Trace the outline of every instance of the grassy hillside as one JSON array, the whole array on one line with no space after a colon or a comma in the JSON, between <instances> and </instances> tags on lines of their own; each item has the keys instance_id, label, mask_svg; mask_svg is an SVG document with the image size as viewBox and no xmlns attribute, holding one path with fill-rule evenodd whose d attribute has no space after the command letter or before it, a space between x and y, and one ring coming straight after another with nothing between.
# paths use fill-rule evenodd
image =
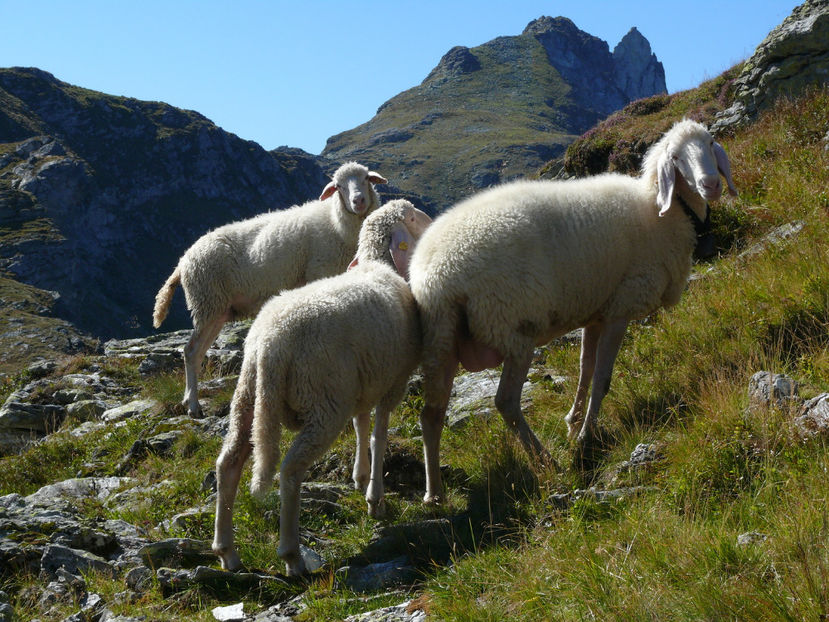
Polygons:
<instances>
[{"instance_id":1,"label":"grassy hillside","mask_svg":"<svg viewBox=\"0 0 829 622\"><path fill-rule=\"evenodd\" d=\"M741 194L731 205L722 200L712 211L716 226L737 231L715 261L702 265L679 305L629 329L601 415L603 446L593 473L537 471L507 434L499 417L477 417L463 428L445 432L442 445L449 492L444 508L424 508L419 501L422 490L389 495L386 526L433 518L467 517L474 537L459 533L451 565L425 565L424 581L407 592L365 599L336 586L332 572L347 559L365 550L375 528L358 493L346 494L333 514L304 508L300 520L329 564L307 584L285 592L236 595L229 601L195 587L169 597L156 588L111 607L116 613L158 620L211 620L210 608L244 598L248 611L304 590L302 620L333 620L414 597L434 620L823 620L829 612L829 441L826 436L803 440L797 433L788 410L748 413L746 391L751 374L764 369L791 375L805 398L829 391L829 154L825 137L829 129L829 91L822 89L795 101L782 101L751 127L723 138ZM204 504L203 479L212 468L221 442L176 419L183 380L180 370L143 378L134 363L76 356L54 372L57 377L81 369L100 369L161 403L150 416L76 438L65 432L80 421L68 419L61 432L18 456L0 458L0 494L29 494L44 484L83 474L113 474L136 439L180 425L184 431L167 454L137 457L126 472L144 485L171 483L149 490L146 504L112 507L90 501L82 509L90 517L122 518L160 538L159 523L178 512ZM569 465L570 451L562 418L569 408L577 381L579 345L563 342L547 349L540 367L567 379L562 386L537 377L527 418L560 464ZM247 494L248 472L244 475L235 517L242 559L250 567L281 573L283 565L276 555L278 495L258 503ZM392 416L391 455L415 459L421 452L417 422L419 397L414 393ZM355 443L349 428L311 476L346 484ZM17 576L2 585L22 619L40 617L37 576ZM607 505L585 496L565 510L554 495L587 487L642 486L640 495ZM740 253L777 226L797 220L805 223L800 235L787 243L745 256ZM643 471L622 472L616 467L642 442L655 444L659 459ZM173 533L208 541L212 538L212 512L207 510ZM118 603L124 580L89 574L87 584L111 603ZM639 115L618 122L630 131L663 121L655 116ZM229 402L232 385L214 397L210 410L221 413ZM753 545L737 545L737 536L751 531L763 534ZM78 608L61 604L53 619L61 619ZM27 379L10 379L2 389L7 394Z\"/></svg>"},{"instance_id":2,"label":"grassy hillside","mask_svg":"<svg viewBox=\"0 0 829 622\"><path fill-rule=\"evenodd\" d=\"M473 181L473 175L488 175L489 183L526 173L525 159L534 148L537 152L537 164L562 151L574 137L564 125L569 121L556 110L574 108L568 96L570 88L549 64L543 47L532 35L500 39L470 50L480 64L479 69L451 76L451 83L439 67L423 83L396 96L385 104L371 121L330 139L323 155L382 163L396 175L391 181L404 190L414 191L439 203L436 207L441 210L458 197L466 195L487 183ZM524 154L510 160L510 149ZM364 147L348 147L355 143Z\"/></svg>"},{"instance_id":3,"label":"grassy hillside","mask_svg":"<svg viewBox=\"0 0 829 622\"><path fill-rule=\"evenodd\" d=\"M705 82L696 88L672 94L661 94L635 101L599 123L568 146L564 159L564 171L570 175L579 176L597 174L608 170L636 174L643 154L677 119L687 117L710 126L716 114L727 107L733 90L733 83L742 67L738 65L718 76Z\"/></svg>"},{"instance_id":4,"label":"grassy hillside","mask_svg":"<svg viewBox=\"0 0 829 622\"><path fill-rule=\"evenodd\" d=\"M829 92L822 90L795 102L783 101L750 128L724 140L741 193L735 205L747 223L744 231L754 238L782 223L801 220L806 224L797 240L743 260L733 251L706 267L674 311L660 313L629 333L619 359L611 392L604 404L602 418L607 452L595 475L599 482L641 442L655 443L663 459L653 468L629 482L651 487L638 498L609 507L584 500L567 513L558 512L537 493L530 500L532 520L517 530L513 540L462 560L430 581L424 593L437 619L466 620L701 620L823 620L829 612L829 521L827 501L829 456L827 436L804 441L794 430L792 412L747 413L747 380L759 369L787 373L798 381L805 398L829 390L829 266L826 241L829 228L829 155L825 138L829 125ZM575 387L576 347L552 352L549 362L572 377L563 393L536 398L531 417L549 446L566 448L560 416L567 411ZM574 480L551 474L543 478L539 489L551 492ZM738 546L738 534L760 532L767 538L759 544Z\"/></svg>"}]
</instances>

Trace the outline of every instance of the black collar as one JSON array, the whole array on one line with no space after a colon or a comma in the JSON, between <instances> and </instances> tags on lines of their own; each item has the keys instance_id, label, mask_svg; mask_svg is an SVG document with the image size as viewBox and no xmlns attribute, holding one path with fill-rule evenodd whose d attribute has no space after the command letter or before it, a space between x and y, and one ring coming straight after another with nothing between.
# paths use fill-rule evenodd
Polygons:
<instances>
[{"instance_id":1,"label":"black collar","mask_svg":"<svg viewBox=\"0 0 829 622\"><path fill-rule=\"evenodd\" d=\"M705 259L715 254L713 235L711 232L710 207L706 202L705 220L700 219L684 198L677 193L675 195L686 215L691 221L693 225L697 236L696 245L694 251L695 257L699 259Z\"/></svg>"}]
</instances>

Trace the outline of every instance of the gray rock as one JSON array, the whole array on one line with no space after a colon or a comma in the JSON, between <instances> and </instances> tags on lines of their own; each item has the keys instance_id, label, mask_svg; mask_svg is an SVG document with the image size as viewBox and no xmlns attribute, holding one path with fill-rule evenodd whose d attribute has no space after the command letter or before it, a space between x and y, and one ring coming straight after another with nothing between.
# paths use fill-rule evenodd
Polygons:
<instances>
[{"instance_id":1,"label":"gray rock","mask_svg":"<svg viewBox=\"0 0 829 622\"><path fill-rule=\"evenodd\" d=\"M763 543L768 539L768 535L758 532L747 532L737 536L737 545L741 547L745 547L750 545Z\"/></svg>"},{"instance_id":2,"label":"gray rock","mask_svg":"<svg viewBox=\"0 0 829 622\"><path fill-rule=\"evenodd\" d=\"M782 95L789 97L798 96L808 85L824 85L829 83L829 46L825 45L829 38L829 4L824 0L808 0L800 5L777 27L770 32L746 62L734 84L735 100L733 105L718 115L711 129L716 133L726 128L745 124L756 117L758 113L772 105L776 99Z\"/></svg>"},{"instance_id":3,"label":"gray rock","mask_svg":"<svg viewBox=\"0 0 829 622\"><path fill-rule=\"evenodd\" d=\"M156 400L146 399L141 399L129 402L125 404L108 409L101 414L101 419L106 422L115 422L133 418L156 409L161 405Z\"/></svg>"},{"instance_id":4,"label":"gray rock","mask_svg":"<svg viewBox=\"0 0 829 622\"><path fill-rule=\"evenodd\" d=\"M66 405L85 400L90 400L94 397L92 393L83 389L73 388L69 389L61 389L56 391L53 396L54 403L61 405Z\"/></svg>"},{"instance_id":5,"label":"gray rock","mask_svg":"<svg viewBox=\"0 0 829 622\"><path fill-rule=\"evenodd\" d=\"M307 572L314 572L320 569L324 564L324 559L314 550L300 543L300 555L305 565Z\"/></svg>"},{"instance_id":6,"label":"gray rock","mask_svg":"<svg viewBox=\"0 0 829 622\"><path fill-rule=\"evenodd\" d=\"M247 617L244 611L244 603L240 602L233 605L215 607L211 611L213 617L221 622L243 622Z\"/></svg>"},{"instance_id":7,"label":"gray rock","mask_svg":"<svg viewBox=\"0 0 829 622\"><path fill-rule=\"evenodd\" d=\"M380 609L360 614L356 614L346 617L344 622L425 622L426 618L426 612L418 607L411 611L412 606L411 601L407 601L401 604Z\"/></svg>"},{"instance_id":8,"label":"gray rock","mask_svg":"<svg viewBox=\"0 0 829 622\"><path fill-rule=\"evenodd\" d=\"M210 504L199 507L190 508L176 514L171 518L162 522L161 527L164 531L169 532L176 530L180 532L209 523L213 517L215 508L214 504Z\"/></svg>"},{"instance_id":9,"label":"gray rock","mask_svg":"<svg viewBox=\"0 0 829 622\"><path fill-rule=\"evenodd\" d=\"M35 573L39 570L40 562L42 555L42 547L22 544L4 537L0 537L0 577L9 576L16 576L20 573Z\"/></svg>"},{"instance_id":10,"label":"gray rock","mask_svg":"<svg viewBox=\"0 0 829 622\"><path fill-rule=\"evenodd\" d=\"M202 541L184 538L174 538L147 544L139 550L139 554L144 564L150 568L159 568L163 566L171 566L177 568L191 568L202 564L215 562L216 558L212 551L209 543Z\"/></svg>"},{"instance_id":11,"label":"gray rock","mask_svg":"<svg viewBox=\"0 0 829 622\"><path fill-rule=\"evenodd\" d=\"M89 571L93 571L115 577L116 569L108 561L90 552L71 548L60 545L50 544L45 547L41 560L41 571L48 576L54 575L61 568L73 574L85 573Z\"/></svg>"},{"instance_id":12,"label":"gray rock","mask_svg":"<svg viewBox=\"0 0 829 622\"><path fill-rule=\"evenodd\" d=\"M455 379L447 413L447 425L454 430L465 424L470 416L490 416L496 412L493 400L498 388L499 374L493 370L487 370L480 372L465 373ZM532 389L532 384L528 381L522 386L522 401L528 400Z\"/></svg>"},{"instance_id":13,"label":"gray rock","mask_svg":"<svg viewBox=\"0 0 829 622\"><path fill-rule=\"evenodd\" d=\"M100 400L90 399L86 400L76 401L66 406L66 415L82 421L93 421L98 419L107 409L106 403Z\"/></svg>"},{"instance_id":14,"label":"gray rock","mask_svg":"<svg viewBox=\"0 0 829 622\"><path fill-rule=\"evenodd\" d=\"M36 379L45 377L54 372L57 367L57 363L54 361L48 361L44 360L32 363L27 369L27 372L30 377Z\"/></svg>"},{"instance_id":15,"label":"gray rock","mask_svg":"<svg viewBox=\"0 0 829 622\"><path fill-rule=\"evenodd\" d=\"M263 574L244 572L235 573L204 566L199 566L191 570L164 568L159 568L156 573L156 578L161 588L164 593L173 593L189 589L196 585L200 585L217 592L237 594L260 590L267 586L282 586L288 589L289 585L285 580L275 576Z\"/></svg>"},{"instance_id":16,"label":"gray rock","mask_svg":"<svg viewBox=\"0 0 829 622\"><path fill-rule=\"evenodd\" d=\"M25 434L31 433L44 434L54 431L60 426L66 414L66 410L63 406L50 404L46 405L25 403L13 401L7 401L0 409L0 430Z\"/></svg>"},{"instance_id":17,"label":"gray rock","mask_svg":"<svg viewBox=\"0 0 829 622\"><path fill-rule=\"evenodd\" d=\"M770 408L785 408L798 399L798 384L788 376L765 371L761 371L754 374L748 383L749 411L760 411Z\"/></svg>"},{"instance_id":18,"label":"gray rock","mask_svg":"<svg viewBox=\"0 0 829 622\"><path fill-rule=\"evenodd\" d=\"M800 233L805 225L805 221L796 221L779 226L764 236L763 239L752 245L738 255L738 259L743 260L753 257L763 252L770 247L780 246L788 241L796 238Z\"/></svg>"},{"instance_id":19,"label":"gray rock","mask_svg":"<svg viewBox=\"0 0 829 622\"><path fill-rule=\"evenodd\" d=\"M811 437L819 435L824 436L829 435L829 393L824 393L809 400L804 403L799 414L795 419L795 424L803 437Z\"/></svg>"},{"instance_id":20,"label":"gray rock","mask_svg":"<svg viewBox=\"0 0 829 622\"><path fill-rule=\"evenodd\" d=\"M0 605L0 622L13 622L15 619L15 615L14 608L10 604L6 602L2 602Z\"/></svg>"},{"instance_id":21,"label":"gray rock","mask_svg":"<svg viewBox=\"0 0 829 622\"><path fill-rule=\"evenodd\" d=\"M113 614L110 610L105 610L100 618L99 622L144 622L147 620L146 616L142 616L134 617L118 615Z\"/></svg>"},{"instance_id":22,"label":"gray rock","mask_svg":"<svg viewBox=\"0 0 829 622\"><path fill-rule=\"evenodd\" d=\"M364 566L346 566L339 569L335 574L338 581L353 591L359 593L363 593L387 589L396 586L413 584L421 578L421 574L412 565L408 556L401 556L387 562L375 563Z\"/></svg>"},{"instance_id":23,"label":"gray rock","mask_svg":"<svg viewBox=\"0 0 829 622\"><path fill-rule=\"evenodd\" d=\"M44 486L24 499L30 505L51 507L58 499L94 498L100 501L106 501L113 493L124 485L134 482L131 478L119 477L103 477L99 478L92 477L88 478L75 478Z\"/></svg>"},{"instance_id":24,"label":"gray rock","mask_svg":"<svg viewBox=\"0 0 829 622\"><path fill-rule=\"evenodd\" d=\"M134 591L139 592L145 592L152 586L153 571L145 566L140 566L130 569L125 575L124 579L127 586Z\"/></svg>"}]
</instances>

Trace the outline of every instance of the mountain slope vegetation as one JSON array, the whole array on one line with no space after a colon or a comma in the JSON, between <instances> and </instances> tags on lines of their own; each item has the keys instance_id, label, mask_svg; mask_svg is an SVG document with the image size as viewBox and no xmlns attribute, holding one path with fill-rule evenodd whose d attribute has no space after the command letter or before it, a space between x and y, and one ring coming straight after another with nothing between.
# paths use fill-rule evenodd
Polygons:
<instances>
[{"instance_id":1,"label":"mountain slope vegetation","mask_svg":"<svg viewBox=\"0 0 829 622\"><path fill-rule=\"evenodd\" d=\"M301 520L309 544L324 556L325 566L305 584L229 593L193 584L171 593L159 574L141 592L124 592L124 579L93 571L85 574L87 589L101 595L115 613L161 620L211 620L211 607L244 600L246 611L256 611L298 595L290 614L296 620L331 620L408 599L438 620L688 620L711 619L793 620L820 619L829 613L829 540L826 495L829 488L829 441L826 432L806 436L794 422L801 404L749 410L746 386L760 369L787 374L798 383L801 400L829 392L829 193L829 91L825 87L779 103L751 125L720 138L730 157L740 198L712 206L715 227L736 232L720 239L719 256L698 266L680 305L631 328L625 339L601 418L603 444L589 473L568 466L571 453L563 421L577 384L579 345L565 340L539 352L527 418L564 470L540 470L526 458L497 417L487 417L482 409L443 435L449 495L443 508L422 507L420 486L390 485L389 512L379 527L403 529L418 524L429 535L448 531L447 565L430 562L430 546L420 546L419 580L400 591L355 594L343 587L335 571L372 551L379 536L358 492L343 493L336 505L305 505ZM119 519L142 528L156 541L171 535L209 542L213 527L207 483L221 440L193 421L178 417L183 378L181 369L139 374L137 359L84 355L66 360L50 373L53 382L81 371L105 374L155 402L152 413L76 436L80 415L69 415L55 433L18 455L0 457L0 494L29 495L41 486L79 475L128 475L145 496L143 502L84 502L78 509L88 522ZM277 574L283 567L276 554L278 494L260 503L248 495L246 472L236 510L237 540L246 566ZM415 387L391 418L390 472L419 473L418 393ZM61 619L78 611L79 602L62 600L46 611L38 600L43 588L35 572L4 575L2 588L20 618ZM353 434L347 429L310 478L346 484L354 448ZM233 382L217 364L209 370L216 384L206 412L219 423L226 414ZM623 116L605 131L639 134L664 121L657 112ZM639 445L650 447L654 458L641 469L622 466ZM173 430L179 431L165 452L133 449ZM766 241L768 234L795 222L800 233L773 243ZM43 546L50 536L32 531L16 536L28 546ZM5 379L6 395L31 380L26 373ZM174 514L208 504L185 521L164 525ZM597 493L614 490L634 491L608 503Z\"/></svg>"}]
</instances>

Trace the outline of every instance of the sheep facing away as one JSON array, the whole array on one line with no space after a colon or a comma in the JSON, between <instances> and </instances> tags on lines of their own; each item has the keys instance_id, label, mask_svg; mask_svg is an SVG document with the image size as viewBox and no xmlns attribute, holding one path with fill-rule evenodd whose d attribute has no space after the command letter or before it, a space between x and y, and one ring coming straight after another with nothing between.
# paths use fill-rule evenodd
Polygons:
<instances>
[{"instance_id":1,"label":"sheep facing away","mask_svg":"<svg viewBox=\"0 0 829 622\"><path fill-rule=\"evenodd\" d=\"M193 417L200 412L198 397L198 376L205 354L226 322L253 316L270 296L320 278L335 275L345 270L355 253L359 231L364 218L379 206L379 198L372 185L386 183L386 179L355 161L341 165L316 201L222 226L202 236L184 253L175 269L157 294L153 315L154 325L157 329L166 317L176 287L181 283L192 318L194 330L183 352L186 381L183 403Z\"/></svg>"},{"instance_id":2,"label":"sheep facing away","mask_svg":"<svg viewBox=\"0 0 829 622\"><path fill-rule=\"evenodd\" d=\"M365 490L370 515L377 516L383 512L383 456L385 452L389 413L402 398L409 377L419 360L421 338L418 312L406 280L409 255L430 219L407 201L395 199L367 218L362 228L357 253L348 271L275 296L266 303L253 323L245 343L243 366L231 404L230 427L217 462L217 499L213 548L225 569L236 570L242 564L233 542L232 510L243 465L252 452L254 460L251 490L258 498L267 494L279 461L282 425L298 432L282 463L279 480L281 504L279 556L285 561L288 575L301 574L306 570L299 551L299 488L308 468L331 446L350 417L357 434L357 451L353 474L355 486ZM375 407L375 425L371 443L371 468L368 464L369 409Z\"/></svg>"},{"instance_id":3,"label":"sheep facing away","mask_svg":"<svg viewBox=\"0 0 829 622\"><path fill-rule=\"evenodd\" d=\"M421 413L427 481L426 502L440 500L439 441L457 364L473 371L504 364L494 402L510 430L515 431L528 453L549 457L521 413L520 396L535 346L583 326L580 369L575 401L566 418L570 439L576 438L579 452L589 447L601 402L608 391L613 365L629 321L677 303L687 283L696 236L688 210L704 221L708 202L721 196L720 172L726 179L730 193L736 195L725 151L700 124L685 119L674 125L646 154L640 178L609 173L585 179L562 181L519 181L484 191L458 204L436 219L420 242L411 262L411 288L420 309L423 326L424 407ZM590 399L585 412L585 400L592 380Z\"/></svg>"}]
</instances>

